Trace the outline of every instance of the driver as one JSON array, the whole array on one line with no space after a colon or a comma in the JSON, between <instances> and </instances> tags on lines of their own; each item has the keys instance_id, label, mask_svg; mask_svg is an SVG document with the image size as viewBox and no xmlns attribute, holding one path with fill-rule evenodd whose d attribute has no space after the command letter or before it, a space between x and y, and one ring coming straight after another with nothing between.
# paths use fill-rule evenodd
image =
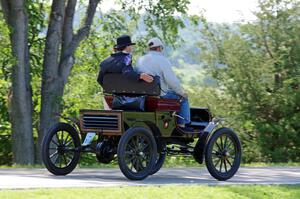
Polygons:
<instances>
[{"instance_id":1,"label":"driver","mask_svg":"<svg viewBox=\"0 0 300 199\"><path fill-rule=\"evenodd\" d=\"M179 80L176 76L172 70L171 65L168 59L164 56L162 52L164 46L162 42L159 38L153 38L148 41L149 50L147 54L139 58L137 65L138 66L137 70L151 75L160 77L161 93L161 98L170 99L176 99L180 100L181 104L181 109L178 115L180 116L177 123L181 130L188 132L195 130L189 126L190 122L190 110L187 93L183 89Z\"/></svg>"},{"instance_id":2,"label":"driver","mask_svg":"<svg viewBox=\"0 0 300 199\"><path fill-rule=\"evenodd\" d=\"M145 73L139 73L135 71L134 70L132 66L132 56L131 54L133 50L133 46L136 43L132 43L130 36L126 35L121 36L117 38L117 43L114 47L114 51L115 51L111 56L102 61L100 65L100 69L97 80L98 82L101 86L103 85L103 81L105 74L110 73L121 73L128 78L138 81L138 80L142 80L146 82L150 83L153 81L153 77Z\"/></svg>"}]
</instances>

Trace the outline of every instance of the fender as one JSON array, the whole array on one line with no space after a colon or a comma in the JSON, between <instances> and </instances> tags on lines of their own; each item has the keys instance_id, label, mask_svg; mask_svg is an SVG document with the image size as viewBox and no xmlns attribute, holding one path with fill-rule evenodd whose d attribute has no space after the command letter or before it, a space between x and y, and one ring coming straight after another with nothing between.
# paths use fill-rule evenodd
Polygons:
<instances>
[{"instance_id":1,"label":"fender","mask_svg":"<svg viewBox=\"0 0 300 199\"><path fill-rule=\"evenodd\" d=\"M213 133L213 132L218 125L224 121L224 119L220 118L213 118L211 122L207 125L203 131L203 133L199 139L198 140L194 148L193 156L196 161L200 164L204 163L203 162L205 149L206 147L206 143L208 142L209 138Z\"/></svg>"},{"instance_id":2,"label":"fender","mask_svg":"<svg viewBox=\"0 0 300 199\"><path fill-rule=\"evenodd\" d=\"M59 113L55 113L55 115L54 113L55 117L64 119L66 121L70 122L73 127L79 132L81 132L80 129L80 123L78 119L77 118L67 117L66 117Z\"/></svg>"},{"instance_id":3,"label":"fender","mask_svg":"<svg viewBox=\"0 0 300 199\"><path fill-rule=\"evenodd\" d=\"M164 148L164 144L162 140L157 138L161 137L161 133L159 129L156 125L156 124L150 121L142 120L138 120L139 122L143 122L152 132L156 141L158 149L157 147L157 149L159 152L163 150Z\"/></svg>"},{"instance_id":4,"label":"fender","mask_svg":"<svg viewBox=\"0 0 300 199\"><path fill-rule=\"evenodd\" d=\"M158 149L157 147L158 152L162 151L164 148L164 143L157 137L161 137L161 133L159 129L156 125L156 124L150 121L143 120L139 120L130 118L131 122L132 121L143 123L150 129L154 136ZM129 130L130 127L125 123L128 127Z\"/></svg>"},{"instance_id":5,"label":"fender","mask_svg":"<svg viewBox=\"0 0 300 199\"><path fill-rule=\"evenodd\" d=\"M159 129L154 122L148 121L149 120L144 120L133 118L129 118L127 119L131 121L135 124L138 122L143 123L151 130L154 136L154 137L158 137L161 136L161 133ZM129 126L124 120L124 122L129 129ZM133 126L132 124L131 126Z\"/></svg>"},{"instance_id":6,"label":"fender","mask_svg":"<svg viewBox=\"0 0 300 199\"><path fill-rule=\"evenodd\" d=\"M155 141L156 139L157 147L158 152L160 152L164 150L165 143L160 139L157 138L161 137L161 133L158 127L154 123L149 121L145 121L145 124L150 128L154 135Z\"/></svg>"}]
</instances>

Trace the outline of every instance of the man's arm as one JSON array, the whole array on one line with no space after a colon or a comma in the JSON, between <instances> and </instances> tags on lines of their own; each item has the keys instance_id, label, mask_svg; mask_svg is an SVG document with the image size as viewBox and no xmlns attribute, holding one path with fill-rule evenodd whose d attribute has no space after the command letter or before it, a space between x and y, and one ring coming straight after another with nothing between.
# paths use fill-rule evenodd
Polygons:
<instances>
[{"instance_id":1,"label":"man's arm","mask_svg":"<svg viewBox=\"0 0 300 199\"><path fill-rule=\"evenodd\" d=\"M101 63L99 68L100 68L97 79L97 82L102 86L103 86L103 82L104 76L106 72L106 68L103 66L103 62Z\"/></svg>"},{"instance_id":2,"label":"man's arm","mask_svg":"<svg viewBox=\"0 0 300 199\"><path fill-rule=\"evenodd\" d=\"M125 66L124 68L123 66L122 74L126 77L130 79L136 80L136 81L140 80L140 79L145 81L149 83L151 83L153 81L153 77L145 73L142 73L140 74L135 71L134 72L132 65L131 67Z\"/></svg>"},{"instance_id":3,"label":"man's arm","mask_svg":"<svg viewBox=\"0 0 300 199\"><path fill-rule=\"evenodd\" d=\"M103 77L104 75L102 71L101 72L101 68L98 75L97 81L102 87L103 83Z\"/></svg>"},{"instance_id":4,"label":"man's arm","mask_svg":"<svg viewBox=\"0 0 300 199\"><path fill-rule=\"evenodd\" d=\"M183 89L181 85L180 81L177 77L173 71L171 67L171 64L168 60L164 58L165 59L160 60L161 67L163 76L166 82L171 89L176 93L184 97L187 97L186 94Z\"/></svg>"},{"instance_id":5,"label":"man's arm","mask_svg":"<svg viewBox=\"0 0 300 199\"><path fill-rule=\"evenodd\" d=\"M144 73L141 73L141 74L135 71L134 70L131 63L131 56L129 55L125 57L123 64L122 70L122 74L126 77L130 79L136 80L137 81L141 79L149 83L151 83L153 81L153 77Z\"/></svg>"},{"instance_id":6,"label":"man's arm","mask_svg":"<svg viewBox=\"0 0 300 199\"><path fill-rule=\"evenodd\" d=\"M133 80L138 81L140 78L140 74L134 71L133 67L130 65L124 65L122 68L122 74L126 77Z\"/></svg>"}]
</instances>

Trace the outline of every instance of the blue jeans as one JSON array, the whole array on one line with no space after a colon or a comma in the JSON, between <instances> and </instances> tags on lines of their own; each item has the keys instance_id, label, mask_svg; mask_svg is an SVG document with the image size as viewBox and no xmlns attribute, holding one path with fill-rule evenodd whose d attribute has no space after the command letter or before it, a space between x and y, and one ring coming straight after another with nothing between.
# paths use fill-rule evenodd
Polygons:
<instances>
[{"instance_id":1,"label":"blue jeans","mask_svg":"<svg viewBox=\"0 0 300 199\"><path fill-rule=\"evenodd\" d=\"M186 119L178 118L177 123L177 124L182 125L190 123L190 108L188 100L184 98L172 91L168 91L165 96L161 96L161 98L166 99L174 99L181 100L181 109L177 114Z\"/></svg>"}]
</instances>

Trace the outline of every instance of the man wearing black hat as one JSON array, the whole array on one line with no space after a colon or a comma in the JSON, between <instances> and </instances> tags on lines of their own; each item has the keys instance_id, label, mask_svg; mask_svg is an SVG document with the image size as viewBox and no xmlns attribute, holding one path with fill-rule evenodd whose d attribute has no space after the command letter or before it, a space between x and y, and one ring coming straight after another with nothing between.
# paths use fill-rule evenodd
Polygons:
<instances>
[{"instance_id":1,"label":"man wearing black hat","mask_svg":"<svg viewBox=\"0 0 300 199\"><path fill-rule=\"evenodd\" d=\"M130 36L126 35L121 36L117 38L117 43L114 47L114 49L115 53L111 54L111 56L104 60L100 65L100 71L97 80L100 85L103 85L103 81L105 74L110 73L121 73L128 78L136 81L141 80L151 83L153 81L153 77L145 73L139 73L135 72L132 66L132 58L131 53L133 49L133 45L136 43L132 43Z\"/></svg>"}]
</instances>

